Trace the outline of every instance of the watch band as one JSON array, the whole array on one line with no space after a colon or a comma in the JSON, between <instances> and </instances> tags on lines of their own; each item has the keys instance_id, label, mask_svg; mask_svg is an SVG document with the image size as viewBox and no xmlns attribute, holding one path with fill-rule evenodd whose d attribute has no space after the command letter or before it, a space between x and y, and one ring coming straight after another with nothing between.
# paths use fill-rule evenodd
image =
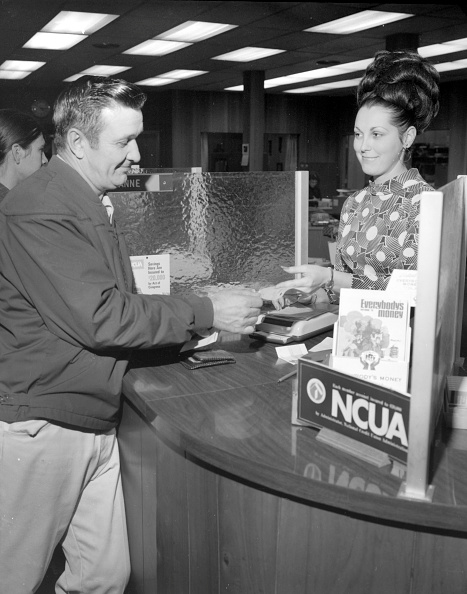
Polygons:
<instances>
[{"instance_id":1,"label":"watch band","mask_svg":"<svg viewBox=\"0 0 467 594\"><path fill-rule=\"evenodd\" d=\"M326 293L330 304L334 304L338 301L337 296L334 291L333 289L334 285L334 267L332 266L331 265L330 270L331 273L330 280L325 283L322 287Z\"/></svg>"}]
</instances>

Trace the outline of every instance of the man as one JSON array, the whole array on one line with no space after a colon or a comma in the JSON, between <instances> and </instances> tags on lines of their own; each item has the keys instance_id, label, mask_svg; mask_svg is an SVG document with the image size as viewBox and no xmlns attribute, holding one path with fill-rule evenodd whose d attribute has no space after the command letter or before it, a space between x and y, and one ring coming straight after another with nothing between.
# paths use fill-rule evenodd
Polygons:
<instances>
[{"instance_id":1,"label":"man","mask_svg":"<svg viewBox=\"0 0 467 594\"><path fill-rule=\"evenodd\" d=\"M129 574L129 556L115 432L120 404L122 381L131 351L186 342L198 330L211 327L242 333L251 333L263 301L251 291L219 292L212 299L196 297L182 298L134 294L130 262L123 238L108 216L103 202L106 192L124 184L131 166L140 159L136 139L143 129L142 109L146 96L135 86L119 80L83 77L64 91L57 100L54 113L56 153L51 162L12 190L0 207L0 508L0 594L29 594L38 588L57 544L61 541L68 563L57 583L57 592L104 594L123 593Z\"/></svg>"}]
</instances>

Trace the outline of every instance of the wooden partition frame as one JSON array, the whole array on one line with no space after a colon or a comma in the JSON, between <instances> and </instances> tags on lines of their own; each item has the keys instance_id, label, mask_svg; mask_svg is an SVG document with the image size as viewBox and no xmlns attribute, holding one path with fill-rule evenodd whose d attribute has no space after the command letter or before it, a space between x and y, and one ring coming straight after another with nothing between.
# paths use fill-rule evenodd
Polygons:
<instances>
[{"instance_id":1,"label":"wooden partition frame","mask_svg":"<svg viewBox=\"0 0 467 594\"><path fill-rule=\"evenodd\" d=\"M409 444L406 482L400 493L401 497L430 500L432 493L430 485L430 462L435 429L442 411L447 376L453 373L455 362L459 358L463 308L466 258L466 220L467 176L461 176L435 192L422 192L421 199L417 286L410 391L411 395L409 433Z\"/></svg>"}]
</instances>

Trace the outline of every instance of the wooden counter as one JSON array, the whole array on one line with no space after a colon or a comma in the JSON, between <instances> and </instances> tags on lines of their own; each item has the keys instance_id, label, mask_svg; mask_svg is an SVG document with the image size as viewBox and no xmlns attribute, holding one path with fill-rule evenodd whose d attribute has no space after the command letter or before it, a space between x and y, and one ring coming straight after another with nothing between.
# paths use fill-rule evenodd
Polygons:
<instances>
[{"instance_id":1,"label":"wooden counter","mask_svg":"<svg viewBox=\"0 0 467 594\"><path fill-rule=\"evenodd\" d=\"M233 354L237 363L189 371L178 362L176 351L154 351L142 354L124 380L125 405L119 432L133 571L128 594L214 594L226 591L241 594L437 594L466 592L467 586L467 430L444 435L437 441L433 467L433 503L402 499L397 495L404 476L404 466L396 465L379 469L318 442L316 430L291 425L291 397L295 380L276 381L293 367L277 358L274 345L239 336L224 335L219 345ZM307 342L308 347L322 340L322 335Z\"/></svg>"}]
</instances>

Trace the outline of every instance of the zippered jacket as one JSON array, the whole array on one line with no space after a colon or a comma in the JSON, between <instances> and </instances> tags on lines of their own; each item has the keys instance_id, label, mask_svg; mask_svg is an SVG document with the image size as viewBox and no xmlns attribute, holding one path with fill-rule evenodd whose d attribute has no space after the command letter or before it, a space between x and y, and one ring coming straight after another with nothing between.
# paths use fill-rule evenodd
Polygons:
<instances>
[{"instance_id":1,"label":"zippered jacket","mask_svg":"<svg viewBox=\"0 0 467 594\"><path fill-rule=\"evenodd\" d=\"M88 430L108 430L117 424L120 405L122 381L132 350L180 344L190 339L196 331L211 327L213 323L213 305L207 297L182 297L135 294L130 261L122 234L110 223L104 206L80 174L55 155L49 163L11 190L0 205L0 420L10 422L41 418Z\"/></svg>"}]
</instances>

